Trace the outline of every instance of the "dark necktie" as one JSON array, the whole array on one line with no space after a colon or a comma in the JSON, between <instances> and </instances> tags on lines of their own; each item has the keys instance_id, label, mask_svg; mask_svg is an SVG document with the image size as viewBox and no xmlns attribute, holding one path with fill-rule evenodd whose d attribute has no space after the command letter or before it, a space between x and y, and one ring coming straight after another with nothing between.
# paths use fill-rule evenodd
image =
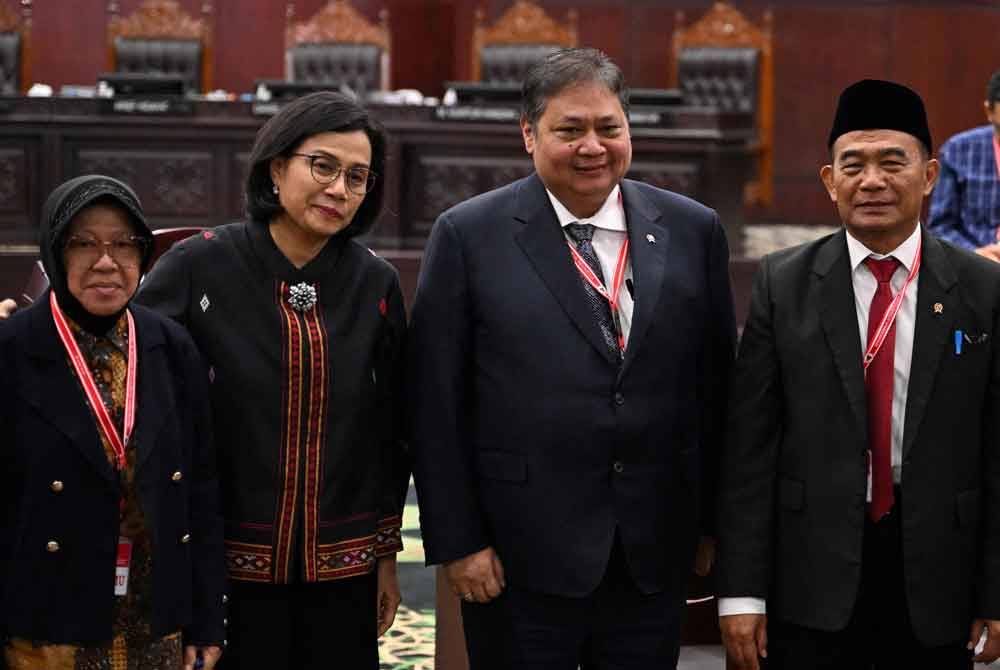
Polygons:
<instances>
[{"instance_id":1,"label":"dark necktie","mask_svg":"<svg viewBox=\"0 0 1000 670\"><path fill-rule=\"evenodd\" d=\"M609 303L581 274L581 280L602 336L611 352L616 358L620 358L621 353ZM577 251L581 257L606 287L601 265L592 244L594 232L594 225L574 223L564 227L567 234L575 243Z\"/></svg>"},{"instance_id":2,"label":"dark necktie","mask_svg":"<svg viewBox=\"0 0 1000 670\"><path fill-rule=\"evenodd\" d=\"M868 367L866 377L869 446L871 451L872 498L868 513L873 521L878 521L892 508L894 501L891 455L892 451L892 417L895 327L894 321L879 351ZM898 260L891 257L879 260L870 257L863 261L879 283L870 306L868 322L868 342L870 346L883 317L893 299L890 281L899 264Z\"/></svg>"}]
</instances>

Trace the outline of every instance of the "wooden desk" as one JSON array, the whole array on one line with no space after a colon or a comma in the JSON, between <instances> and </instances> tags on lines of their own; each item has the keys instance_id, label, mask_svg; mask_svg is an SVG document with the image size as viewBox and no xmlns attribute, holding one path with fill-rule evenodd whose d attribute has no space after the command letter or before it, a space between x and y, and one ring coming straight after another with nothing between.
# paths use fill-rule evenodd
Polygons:
<instances>
[{"instance_id":1,"label":"wooden desk","mask_svg":"<svg viewBox=\"0 0 1000 670\"><path fill-rule=\"evenodd\" d=\"M60 182L83 173L104 173L121 179L136 188L153 227L214 226L243 218L243 186L247 159L255 134L267 117L254 115L250 103L193 101L187 115L150 115L101 113L108 100L56 98L0 98L0 294L20 289L25 277L12 275L36 255L38 217L45 198ZM437 120L434 107L372 107L389 134L386 209L367 242L379 249L420 250L436 217L445 209L465 199L531 173L532 167L516 124ZM752 168L751 125L747 116L720 113L714 110L679 107L667 113L661 126L633 126L634 157L630 176L689 195L716 207L734 241L741 225L741 190Z\"/></svg>"}]
</instances>

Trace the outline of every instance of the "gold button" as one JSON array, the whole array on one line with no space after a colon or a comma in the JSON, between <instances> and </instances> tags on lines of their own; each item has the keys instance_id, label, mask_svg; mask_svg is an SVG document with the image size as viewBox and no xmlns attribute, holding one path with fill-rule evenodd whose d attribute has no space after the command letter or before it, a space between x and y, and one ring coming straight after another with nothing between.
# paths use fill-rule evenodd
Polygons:
<instances>
[{"instance_id":1,"label":"gold button","mask_svg":"<svg viewBox=\"0 0 1000 670\"><path fill-rule=\"evenodd\" d=\"M185 543L185 544L189 542L191 538L190 534L185 534L180 539L181 543Z\"/></svg>"},{"instance_id":2,"label":"gold button","mask_svg":"<svg viewBox=\"0 0 1000 670\"><path fill-rule=\"evenodd\" d=\"M183 476L181 471L176 471L172 474L171 478L173 482L178 482L182 480Z\"/></svg>"},{"instance_id":3,"label":"gold button","mask_svg":"<svg viewBox=\"0 0 1000 670\"><path fill-rule=\"evenodd\" d=\"M60 546L58 542L53 540L49 540L46 545L46 550L51 553L59 552Z\"/></svg>"},{"instance_id":4,"label":"gold button","mask_svg":"<svg viewBox=\"0 0 1000 670\"><path fill-rule=\"evenodd\" d=\"M64 490L64 483L59 480L53 480L50 485L51 492L58 493Z\"/></svg>"}]
</instances>

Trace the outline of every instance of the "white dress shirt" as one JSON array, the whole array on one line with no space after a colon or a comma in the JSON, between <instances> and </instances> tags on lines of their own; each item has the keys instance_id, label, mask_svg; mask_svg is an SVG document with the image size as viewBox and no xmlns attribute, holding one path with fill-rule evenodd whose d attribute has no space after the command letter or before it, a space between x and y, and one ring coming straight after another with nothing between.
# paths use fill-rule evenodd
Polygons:
<instances>
[{"instance_id":1,"label":"white dress shirt","mask_svg":"<svg viewBox=\"0 0 1000 670\"><path fill-rule=\"evenodd\" d=\"M891 442L891 459L894 483L900 483L902 466L902 447L909 374L911 367L919 276L919 270L904 295L895 323L894 366ZM877 281L863 261L870 256L880 259L892 256L900 262L890 281L893 297L902 289L915 260L922 227L918 224L913 233L901 244L887 255L881 255L870 250L848 232L846 236L852 272L852 281L861 352L867 349L868 316L871 302L877 289ZM766 612L766 603L764 599L749 597L720 598L718 608L720 616L757 613L762 614ZM868 495L870 500L870 482Z\"/></svg>"},{"instance_id":2,"label":"white dress shirt","mask_svg":"<svg viewBox=\"0 0 1000 670\"><path fill-rule=\"evenodd\" d=\"M574 223L589 224L595 227L592 244L601 266L606 288L610 291L616 265L621 246L627 238L627 230L624 209L620 199L620 187L616 185L600 208L592 217L580 219L574 216L550 191L546 190L562 228ZM630 257L626 264L625 277L618 296L619 315L624 341L628 343L634 306L634 299L626 284L632 281L632 267ZM568 242L575 247L575 241L563 231Z\"/></svg>"}]
</instances>

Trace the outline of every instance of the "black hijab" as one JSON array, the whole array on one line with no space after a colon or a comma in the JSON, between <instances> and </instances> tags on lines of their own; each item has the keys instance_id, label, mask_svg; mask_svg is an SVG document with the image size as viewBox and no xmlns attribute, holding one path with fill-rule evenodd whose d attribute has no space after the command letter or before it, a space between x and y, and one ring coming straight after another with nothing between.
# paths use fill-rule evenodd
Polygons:
<instances>
[{"instance_id":1,"label":"black hijab","mask_svg":"<svg viewBox=\"0 0 1000 670\"><path fill-rule=\"evenodd\" d=\"M106 316L99 316L89 313L69 291L63 257L66 232L75 217L85 208L98 203L111 204L127 212L134 234L147 240L144 256L140 269L141 274L147 270L152 249L153 237L145 219L138 197L128 185L110 177L99 175L86 175L69 180L56 188L47 199L42 209L39 242L41 260L49 279L51 289L55 294L64 313L82 328L94 335L101 336L106 334L114 325L124 311L125 306L118 313Z\"/></svg>"}]
</instances>

